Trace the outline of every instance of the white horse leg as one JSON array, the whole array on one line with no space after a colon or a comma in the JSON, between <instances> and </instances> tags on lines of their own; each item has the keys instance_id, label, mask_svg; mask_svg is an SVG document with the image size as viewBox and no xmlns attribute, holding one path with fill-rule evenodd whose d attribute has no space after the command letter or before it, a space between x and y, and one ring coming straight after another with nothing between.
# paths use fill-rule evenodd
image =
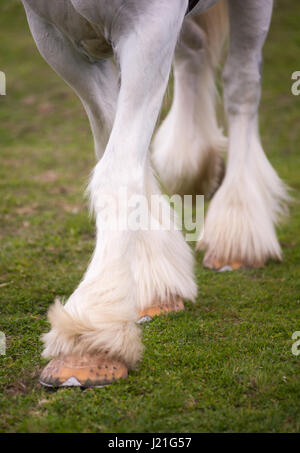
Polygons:
<instances>
[{"instance_id":1,"label":"white horse leg","mask_svg":"<svg viewBox=\"0 0 300 453\"><path fill-rule=\"evenodd\" d=\"M69 299L65 308L58 301L50 308L48 316L52 328L43 338L45 346L43 357L59 357L58 362L51 361L41 374L41 382L48 386L71 385L79 385L78 378L91 383L95 378L108 383L115 378L126 376L126 366L133 366L141 355L142 347L140 340L140 332L135 323L137 316L134 297L130 294L131 282L128 265L124 268L116 269L109 289L107 284L100 295L101 287L96 291L92 281L87 282L83 280L77 289ZM80 98L87 112L93 133L97 155L102 155L108 140L115 116L116 103L118 95L118 76L112 62L108 60L101 60L92 64L82 55L76 51L70 41L52 24L35 13L24 0L29 25L40 53L53 68L74 90ZM117 307L118 290L115 285L119 282L122 287L118 297L126 299ZM62 378L66 372L66 367L72 373L71 380ZM100 353L100 357L93 358L87 354ZM97 303L99 299L102 303L101 314ZM113 248L110 257L112 264L114 260ZM101 277L109 280L109 267L108 273ZM117 360L108 362L107 357L113 357ZM110 298L105 294L111 290ZM123 297L127 290L128 294L127 298ZM88 372L93 369L93 376ZM78 354L80 358L79 363L77 358Z\"/></svg>"},{"instance_id":2,"label":"white horse leg","mask_svg":"<svg viewBox=\"0 0 300 453\"><path fill-rule=\"evenodd\" d=\"M187 3L177 0L171 4L167 1L152 1L149 15L142 15L144 7L141 3L141 14L138 19L138 27L142 40L138 39L139 34L130 33L130 23L124 25L124 37L115 41L121 72L121 87L116 118L108 146L104 157L96 167L90 185L91 199L101 228L101 217L98 206L105 195L116 197L119 190L126 187L128 198L138 196L144 197L148 200L147 215L162 224L161 216L150 207L152 195L160 194L149 164L148 149L168 79L174 50ZM106 248L122 249L126 243L131 244L131 249L128 253L134 283L132 287L135 291L137 308L140 313L153 306L159 305L167 307L176 296L191 300L195 299L196 289L193 272L193 256L180 231L164 231L161 224L161 229L157 231L140 229L114 238L104 232L103 240L111 241ZM96 248L95 256L85 277L91 276L98 267L94 264L102 259ZM164 202L162 218L170 218L172 214L170 207ZM83 4L85 17L89 18L88 9ZM122 267L122 255L120 255L120 267ZM95 16L92 10L91 18Z\"/></svg>"},{"instance_id":3,"label":"white horse leg","mask_svg":"<svg viewBox=\"0 0 300 453\"><path fill-rule=\"evenodd\" d=\"M196 192L210 197L218 187L224 174L224 164L221 152L225 150L226 140L218 126L215 109L216 92L215 81L215 70L219 60L225 37L227 33L228 17L224 2L221 2L203 14L189 17L185 19L178 44L176 48L174 64L174 94L173 101L170 111L157 132L153 144L153 162L163 184L170 193L183 193L188 194Z\"/></svg>"},{"instance_id":4,"label":"white horse leg","mask_svg":"<svg viewBox=\"0 0 300 453\"><path fill-rule=\"evenodd\" d=\"M224 71L224 91L229 127L229 142L228 163L225 179L212 200L206 219L204 237L199 246L207 248L203 264L210 268L221 268L226 265L236 268L243 266L262 266L268 258L281 259L281 252L275 230L275 226L281 214L285 212L285 203L288 198L285 187L265 156L260 142L258 130L258 110L260 95L260 82L261 52L269 27L272 10L272 0L261 2L257 0L235 0L229 2L230 18L230 45L229 54Z\"/></svg>"},{"instance_id":5,"label":"white horse leg","mask_svg":"<svg viewBox=\"0 0 300 453\"><path fill-rule=\"evenodd\" d=\"M172 297L178 295L192 300L195 296L196 288L193 276L193 260L191 252L179 231L149 231L111 228L103 216L108 214L109 220L119 222L131 212L119 197L124 188L128 202L135 196L149 197L156 189L147 158L149 145L168 79L174 48L188 2L177 0L172 2L156 0L142 10L134 28L125 15L123 23L121 10L118 18L122 23L114 23L116 31L122 29L122 36L116 35L113 40L121 70L121 86L113 129L103 157L95 167L89 188L97 225L97 243L91 263L81 283L64 306L57 302L50 311L51 331L44 336L45 346L44 357L55 356L83 355L87 353L104 353L107 357L125 363L127 367L134 367L141 354L141 346L139 331L135 324L138 318L138 311L158 302L167 304ZM57 29L31 13L29 19L32 31L42 53L48 61L55 54L51 64L70 82L83 68L80 58L73 55L67 41ZM89 64L90 69L80 75L84 87L90 75L99 71L98 80L102 90L108 80L101 80L101 66ZM103 113L99 91L93 99ZM56 45L62 53L62 61L58 63L59 58L53 51ZM87 13L87 3L73 2L76 7L82 5ZM147 203L148 214L156 218L156 212L150 211ZM103 212L107 200L110 211ZM79 88L72 82L73 87L79 92ZM169 208L165 205L165 212L169 213ZM101 6L94 1L95 8ZM92 12L93 21L97 14Z\"/></svg>"}]
</instances>

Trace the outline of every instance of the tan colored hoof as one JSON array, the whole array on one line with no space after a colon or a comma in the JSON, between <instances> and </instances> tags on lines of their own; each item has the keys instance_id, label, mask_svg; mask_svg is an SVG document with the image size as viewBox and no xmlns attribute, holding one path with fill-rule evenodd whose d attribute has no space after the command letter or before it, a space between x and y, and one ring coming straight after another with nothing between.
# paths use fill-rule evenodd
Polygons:
<instances>
[{"instance_id":1,"label":"tan colored hoof","mask_svg":"<svg viewBox=\"0 0 300 453\"><path fill-rule=\"evenodd\" d=\"M243 262L237 261L233 261L228 263L221 261L204 258L203 263L204 267L220 272L231 271L240 269L245 268L256 268L263 267L265 263L253 263L252 265L241 263Z\"/></svg>"},{"instance_id":2,"label":"tan colored hoof","mask_svg":"<svg viewBox=\"0 0 300 453\"><path fill-rule=\"evenodd\" d=\"M146 309L139 312L139 320L138 322L140 323L152 320L153 316L158 316L163 314L167 314L171 312L176 312L184 310L184 304L181 298L177 296L177 297L172 298L169 302L165 303L154 304Z\"/></svg>"},{"instance_id":3,"label":"tan colored hoof","mask_svg":"<svg viewBox=\"0 0 300 453\"><path fill-rule=\"evenodd\" d=\"M212 269L213 269L219 272L231 271L240 269L243 267L242 263L235 261L227 264L216 261L213 264Z\"/></svg>"},{"instance_id":4,"label":"tan colored hoof","mask_svg":"<svg viewBox=\"0 0 300 453\"><path fill-rule=\"evenodd\" d=\"M123 379L127 378L128 374L127 367L121 362L115 360L109 359L106 355L102 354L94 355L86 354L82 356L69 355L67 356L60 356L51 360L46 366L42 372L40 378L40 383L45 386L50 387L69 387L74 386L87 388L90 387L102 387L122 378Z\"/></svg>"}]
</instances>

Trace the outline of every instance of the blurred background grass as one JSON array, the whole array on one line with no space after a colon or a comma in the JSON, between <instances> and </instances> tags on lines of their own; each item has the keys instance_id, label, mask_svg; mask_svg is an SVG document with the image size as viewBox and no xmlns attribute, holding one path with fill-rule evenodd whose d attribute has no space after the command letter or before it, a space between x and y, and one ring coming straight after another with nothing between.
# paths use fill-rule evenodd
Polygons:
<instances>
[{"instance_id":1,"label":"blurred background grass","mask_svg":"<svg viewBox=\"0 0 300 453\"><path fill-rule=\"evenodd\" d=\"M21 4L16 0L0 0L0 69L7 74L7 95L0 97L0 328L7 335L7 354L0 357L0 428L1 432L64 431L101 432L187 431L300 431L299 388L299 357L291 355L292 333L300 328L300 267L300 210L298 202L291 207L291 219L278 230L284 256L283 264L269 263L264 269L218 274L204 270L201 264L202 254L197 255L198 300L196 305L187 304L187 310L153 322L144 328L145 358L128 380L103 389L82 391L76 388L51 393L39 387L38 374L45 361L40 358L42 347L38 336L47 329L46 313L55 296L69 296L79 281L92 253L94 241L94 227L88 216L83 190L95 162L92 138L83 108L74 94L40 57L30 34ZM269 158L281 177L294 189L294 198L299 199L300 180L299 123L300 98L291 94L291 74L300 68L299 56L300 42L300 4L294 0L276 1L272 26L264 52L263 90L260 120L263 143Z\"/></svg>"}]
</instances>

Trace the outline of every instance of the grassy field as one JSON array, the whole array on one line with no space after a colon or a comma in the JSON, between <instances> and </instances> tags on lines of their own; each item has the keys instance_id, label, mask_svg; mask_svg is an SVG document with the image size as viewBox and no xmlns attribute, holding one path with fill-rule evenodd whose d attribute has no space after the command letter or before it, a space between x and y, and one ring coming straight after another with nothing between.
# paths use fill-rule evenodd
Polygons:
<instances>
[{"instance_id":1,"label":"grassy field","mask_svg":"<svg viewBox=\"0 0 300 453\"><path fill-rule=\"evenodd\" d=\"M55 296L68 296L77 285L88 263L94 245L94 226L88 215L87 205L83 193L88 176L95 162L92 139L83 108L72 92L41 58L30 35L21 5L15 0L1 0L0 13L1 47L0 70L5 71L7 78L7 95L0 98L0 255L0 328L7 336L7 354L0 357L0 432L239 432L296 432L300 430L300 356L291 355L292 333L300 329L300 205L296 202L291 208L291 218L278 231L285 259L282 264L271 262L262 269L220 274L205 270L202 266L202 254L197 254L197 275L199 293L196 305L187 303L185 312L158 319L143 327L143 341L146 347L143 360L127 380L102 389L47 391L38 384L38 374L46 362L41 357L42 345L38 337L48 329L46 313ZM300 183L300 98L291 94L291 73L300 69L299 53L300 43L300 4L294 0L281 0L276 3L272 27L265 50L261 127L264 146L272 163L282 177L294 190L294 197L299 199Z\"/></svg>"}]
</instances>

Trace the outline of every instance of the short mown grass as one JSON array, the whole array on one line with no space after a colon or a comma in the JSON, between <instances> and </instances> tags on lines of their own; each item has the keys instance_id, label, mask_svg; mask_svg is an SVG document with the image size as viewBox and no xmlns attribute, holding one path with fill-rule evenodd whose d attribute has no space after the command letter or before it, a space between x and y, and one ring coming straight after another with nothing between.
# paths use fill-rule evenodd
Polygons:
<instances>
[{"instance_id":1,"label":"short mown grass","mask_svg":"<svg viewBox=\"0 0 300 453\"><path fill-rule=\"evenodd\" d=\"M38 384L38 375L45 362L41 357L42 345L38 337L49 328L46 318L47 309L57 295L67 298L77 285L87 265L93 249L95 232L83 194L87 180L95 162L91 133L82 106L72 92L41 58L30 35L22 7L17 0L2 0L0 8L1 51L0 69L7 75L7 95L0 98L0 137L1 155L0 178L0 255L0 328L7 336L7 354L0 357L0 432L7 432L247 432L296 432L300 430L300 357L291 353L292 333L300 329L300 207L297 202L291 206L291 217L278 231L284 258L282 263L269 262L266 268L220 274L205 270L202 265L202 253L197 254L197 276L199 293L196 304L187 303L185 312L158 319L143 327L144 358L128 379L103 389L47 391ZM280 175L294 190L294 199L299 199L300 183L300 98L291 94L291 73L300 69L299 51L300 45L300 4L293 0L277 1L265 54L261 118L262 139L270 160Z\"/></svg>"}]
</instances>

